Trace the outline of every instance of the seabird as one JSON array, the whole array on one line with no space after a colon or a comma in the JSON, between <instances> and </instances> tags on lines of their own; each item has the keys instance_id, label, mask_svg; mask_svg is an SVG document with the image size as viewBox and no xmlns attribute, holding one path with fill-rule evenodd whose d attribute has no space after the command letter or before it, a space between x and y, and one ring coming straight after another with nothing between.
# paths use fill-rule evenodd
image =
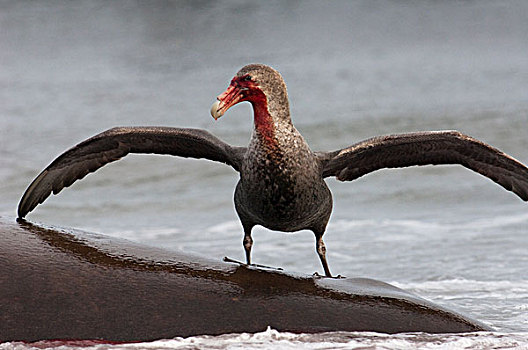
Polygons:
<instances>
[{"instance_id":1,"label":"seabird","mask_svg":"<svg viewBox=\"0 0 528 350\"><path fill-rule=\"evenodd\" d=\"M528 168L510 156L478 140L456 131L429 131L374 137L333 152L313 152L292 123L286 86L280 74L271 67L260 64L251 64L240 69L231 81L226 91L219 95L211 110L212 116L217 120L231 107L243 101L251 103L254 114L254 128L251 140L247 147L231 146L204 130L185 128L161 127L118 127L110 129L84 141L63 153L38 175L25 192L18 206L18 218L23 218L52 193L56 194L88 174L131 153L145 153L166 154L183 157L203 158L228 164L241 175L234 196L235 207L244 230L243 243L247 264L251 264L252 228L257 224L272 230L291 232L307 229L314 232L316 249L326 276L332 277L326 258L323 236L332 210L332 195L324 179L332 176L341 181L351 181L378 169L406 167L416 165L459 164L485 176L518 195L523 201L528 201Z\"/></svg>"}]
</instances>

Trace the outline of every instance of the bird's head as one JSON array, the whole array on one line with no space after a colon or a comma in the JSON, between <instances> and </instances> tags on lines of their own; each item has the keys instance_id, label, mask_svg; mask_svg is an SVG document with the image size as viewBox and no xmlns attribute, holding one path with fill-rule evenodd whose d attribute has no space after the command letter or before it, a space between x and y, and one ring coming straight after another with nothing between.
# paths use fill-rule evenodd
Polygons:
<instances>
[{"instance_id":1,"label":"bird's head","mask_svg":"<svg viewBox=\"0 0 528 350\"><path fill-rule=\"evenodd\" d=\"M211 114L215 120L219 118L231 107L241 102L247 101L251 103L256 114L265 113L275 118L289 118L289 110L286 86L281 75L274 69L268 66L261 64L250 64L239 70L233 78L226 91L219 95L216 100L211 109Z\"/></svg>"}]
</instances>

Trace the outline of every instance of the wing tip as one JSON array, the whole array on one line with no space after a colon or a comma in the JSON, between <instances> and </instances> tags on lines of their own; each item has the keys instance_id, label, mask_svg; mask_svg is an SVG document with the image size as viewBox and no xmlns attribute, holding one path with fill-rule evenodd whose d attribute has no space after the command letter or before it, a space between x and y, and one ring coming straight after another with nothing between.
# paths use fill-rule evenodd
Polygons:
<instances>
[{"instance_id":1,"label":"wing tip","mask_svg":"<svg viewBox=\"0 0 528 350\"><path fill-rule=\"evenodd\" d=\"M25 207L25 203L22 197L22 199L19 203L17 210L17 218L22 219L26 216L28 212Z\"/></svg>"},{"instance_id":2,"label":"wing tip","mask_svg":"<svg viewBox=\"0 0 528 350\"><path fill-rule=\"evenodd\" d=\"M34 209L34 208L39 204L34 202L27 193L22 197L22 198L18 206L17 212L18 218L19 219L24 219L26 215Z\"/></svg>"},{"instance_id":3,"label":"wing tip","mask_svg":"<svg viewBox=\"0 0 528 350\"><path fill-rule=\"evenodd\" d=\"M28 187L24 193L19 203L17 211L18 218L22 219L38 205L38 204L43 202L43 200L49 196L49 192L43 199L39 200L34 196L34 191L42 181L48 173L47 169L43 170L32 182Z\"/></svg>"}]
</instances>

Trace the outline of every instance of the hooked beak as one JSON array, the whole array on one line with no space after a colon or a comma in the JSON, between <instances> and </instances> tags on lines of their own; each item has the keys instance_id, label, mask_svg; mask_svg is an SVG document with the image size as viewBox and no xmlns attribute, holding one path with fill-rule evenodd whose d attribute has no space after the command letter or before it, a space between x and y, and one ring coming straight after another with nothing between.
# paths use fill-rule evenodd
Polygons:
<instances>
[{"instance_id":1,"label":"hooked beak","mask_svg":"<svg viewBox=\"0 0 528 350\"><path fill-rule=\"evenodd\" d=\"M241 102L244 97L245 96L241 93L246 90L246 88L238 87L232 84L222 94L217 97L217 101L213 104L210 111L213 118L216 120L222 116L229 108L238 103Z\"/></svg>"}]
</instances>

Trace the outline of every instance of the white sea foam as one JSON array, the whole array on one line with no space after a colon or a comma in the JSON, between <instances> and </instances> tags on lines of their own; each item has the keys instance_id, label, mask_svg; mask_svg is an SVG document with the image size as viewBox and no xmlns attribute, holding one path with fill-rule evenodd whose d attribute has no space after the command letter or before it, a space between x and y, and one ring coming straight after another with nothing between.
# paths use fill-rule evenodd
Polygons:
<instances>
[{"instance_id":1,"label":"white sea foam","mask_svg":"<svg viewBox=\"0 0 528 350\"><path fill-rule=\"evenodd\" d=\"M262 350L267 349L360 349L489 349L528 349L528 333L504 333L482 332L457 335L453 334L434 334L412 333L392 335L368 332L338 332L315 334L295 334L287 332L280 332L270 328L262 332L251 334L246 333L215 336L200 336L184 338L177 338L150 342L109 345L105 344L89 345L82 348L89 350L113 349L117 350L132 349L157 349L161 350L170 349L184 350L197 349L225 350L254 349ZM55 349L66 350L74 349L76 346L60 345L54 342L40 342L35 344L10 343L0 344L0 350L18 350L41 349L51 347Z\"/></svg>"}]
</instances>

